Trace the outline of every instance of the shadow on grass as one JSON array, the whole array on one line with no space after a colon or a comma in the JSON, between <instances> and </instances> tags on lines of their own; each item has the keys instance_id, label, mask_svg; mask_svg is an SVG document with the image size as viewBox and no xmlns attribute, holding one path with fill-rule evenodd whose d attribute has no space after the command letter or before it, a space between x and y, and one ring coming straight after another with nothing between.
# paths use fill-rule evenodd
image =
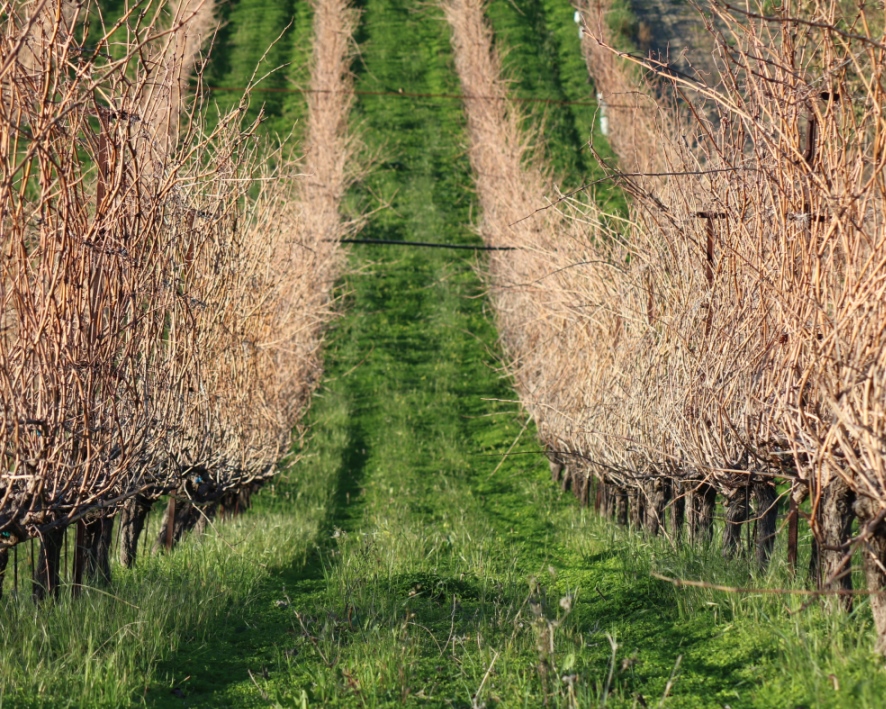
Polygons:
<instances>
[{"instance_id":1,"label":"shadow on grass","mask_svg":"<svg viewBox=\"0 0 886 709\"><path fill-rule=\"evenodd\" d=\"M285 612L292 605L303 605L309 598L325 589L324 577L328 564L335 558L329 553L334 544L333 537L336 530L352 528L360 517L360 492L367 456L365 436L359 424L352 421L340 458L330 504L320 525L318 533L306 556L297 558L293 563L267 569L267 578L255 592L254 599L242 607L228 609L226 621L207 633L208 639L202 642L195 638L185 639L175 653L157 667L156 678L145 698L146 705L154 707L173 707L203 705L224 706L226 701L235 701L227 690L233 687L250 685L250 676L263 677L278 660L275 651L291 644L291 627ZM255 517L254 524L261 524L261 510L246 513Z\"/></svg>"}]
</instances>

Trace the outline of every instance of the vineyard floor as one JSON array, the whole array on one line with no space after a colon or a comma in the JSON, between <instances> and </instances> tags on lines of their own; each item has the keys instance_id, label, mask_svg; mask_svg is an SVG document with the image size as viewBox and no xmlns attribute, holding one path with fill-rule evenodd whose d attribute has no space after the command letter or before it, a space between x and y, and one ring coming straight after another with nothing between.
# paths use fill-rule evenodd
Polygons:
<instances>
[{"instance_id":1,"label":"vineyard floor","mask_svg":"<svg viewBox=\"0 0 886 709\"><path fill-rule=\"evenodd\" d=\"M354 246L348 274L339 287L343 312L328 337L324 380L314 399L299 460L257 496L253 510L164 556L147 558L132 573L119 569L111 597L93 595L49 609L54 618L68 617L64 638L78 634L82 645L27 640L50 626L16 605L20 637L4 617L0 649L29 680L0 695L0 706L337 707L880 707L886 692L886 674L869 649L874 645L863 601L853 617L802 605L802 598L678 588L653 578L650 572L733 585L790 586L779 551L768 577L755 578L744 561L723 562L717 548L680 548L614 527L552 486L545 456L502 368L496 334L472 251ZM360 92L353 118L376 160L369 176L350 196L352 210L375 208L362 237L477 244L470 226L476 215L461 105L447 98L414 98L415 94L458 94L447 25L435 5L401 0L365 0L355 69ZM569 98L582 89L581 62L565 61L573 11L566 0L494 0L489 13L502 45L515 45L507 63L518 89ZM572 107L536 119L550 128L552 158L561 170L592 169L578 158L585 121ZM370 94L401 91L411 99ZM535 32L539 52L525 51Z\"/></svg>"}]
</instances>

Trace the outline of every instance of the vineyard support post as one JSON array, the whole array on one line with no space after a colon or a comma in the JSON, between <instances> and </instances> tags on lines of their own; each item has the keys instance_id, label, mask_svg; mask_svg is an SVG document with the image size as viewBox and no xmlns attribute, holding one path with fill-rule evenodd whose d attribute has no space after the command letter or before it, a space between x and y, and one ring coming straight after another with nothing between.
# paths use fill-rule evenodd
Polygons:
<instances>
[{"instance_id":1,"label":"vineyard support post","mask_svg":"<svg viewBox=\"0 0 886 709\"><path fill-rule=\"evenodd\" d=\"M852 527L855 516L853 509L855 494L841 478L834 478L828 482L822 491L818 514L819 548L818 561L820 565L818 572L819 588L838 591L852 589L851 564L844 559L852 534ZM848 611L852 608L852 594L842 595L843 604Z\"/></svg>"}]
</instances>

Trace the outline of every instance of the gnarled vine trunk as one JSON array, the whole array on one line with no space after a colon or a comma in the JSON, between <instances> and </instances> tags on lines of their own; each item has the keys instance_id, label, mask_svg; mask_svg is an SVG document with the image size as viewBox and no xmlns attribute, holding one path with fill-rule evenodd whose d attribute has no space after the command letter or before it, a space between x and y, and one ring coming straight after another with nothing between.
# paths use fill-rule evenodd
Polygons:
<instances>
[{"instance_id":1,"label":"gnarled vine trunk","mask_svg":"<svg viewBox=\"0 0 886 709\"><path fill-rule=\"evenodd\" d=\"M586 506L588 503L591 485L591 476L585 471L577 471L573 483L573 492L581 506Z\"/></svg>"},{"instance_id":2,"label":"gnarled vine trunk","mask_svg":"<svg viewBox=\"0 0 886 709\"><path fill-rule=\"evenodd\" d=\"M551 476L553 482L556 483L560 482L561 476L565 467L563 461L558 455L548 451L548 459Z\"/></svg>"},{"instance_id":3,"label":"gnarled vine trunk","mask_svg":"<svg viewBox=\"0 0 886 709\"><path fill-rule=\"evenodd\" d=\"M686 495L684 483L678 480L674 480L672 484L669 522L671 535L676 542L682 541L682 537L686 514Z\"/></svg>"},{"instance_id":4,"label":"gnarled vine trunk","mask_svg":"<svg viewBox=\"0 0 886 709\"><path fill-rule=\"evenodd\" d=\"M114 516L103 514L85 523L84 576L87 585L94 586L102 586L107 585L111 582L110 552L112 540Z\"/></svg>"},{"instance_id":5,"label":"gnarled vine trunk","mask_svg":"<svg viewBox=\"0 0 886 709\"><path fill-rule=\"evenodd\" d=\"M36 603L41 602L50 596L58 596L60 589L60 556L64 541L65 527L59 527L43 533L39 554L32 582L32 594Z\"/></svg>"},{"instance_id":6,"label":"gnarled vine trunk","mask_svg":"<svg viewBox=\"0 0 886 709\"><path fill-rule=\"evenodd\" d=\"M722 555L726 558L730 558L736 555L741 549L741 533L748 517L748 502L749 492L747 484L727 491L724 502L725 510L725 523L722 544Z\"/></svg>"},{"instance_id":7,"label":"gnarled vine trunk","mask_svg":"<svg viewBox=\"0 0 886 709\"><path fill-rule=\"evenodd\" d=\"M196 513L191 502L187 499L179 500L171 496L168 502L162 518L159 531L153 547L154 554L162 549L170 550L179 542L185 531L193 527L192 518Z\"/></svg>"},{"instance_id":8,"label":"gnarled vine trunk","mask_svg":"<svg viewBox=\"0 0 886 709\"><path fill-rule=\"evenodd\" d=\"M214 519L219 505L215 502L203 506L195 508L196 516L193 532L196 535L203 535Z\"/></svg>"},{"instance_id":9,"label":"gnarled vine trunk","mask_svg":"<svg viewBox=\"0 0 886 709\"><path fill-rule=\"evenodd\" d=\"M855 515L853 508L855 494L842 479L837 478L830 481L822 490L818 513L816 549L816 560L819 568L813 569L817 585L820 589L835 591L852 591L851 565L851 558L847 557L848 543L852 535L852 526ZM841 596L842 604L847 610L851 610L853 600L850 593Z\"/></svg>"},{"instance_id":10,"label":"gnarled vine trunk","mask_svg":"<svg viewBox=\"0 0 886 709\"><path fill-rule=\"evenodd\" d=\"M124 504L120 513L120 536L119 559L121 564L126 568L130 568L134 565L136 560L139 540L144 528L147 517L153 505L153 500L139 495L127 500Z\"/></svg>"},{"instance_id":11,"label":"gnarled vine trunk","mask_svg":"<svg viewBox=\"0 0 886 709\"><path fill-rule=\"evenodd\" d=\"M690 537L693 542L708 542L712 540L714 532L713 527L717 492L715 487L706 481L695 481L689 484L693 486L690 495L689 513L690 517Z\"/></svg>"},{"instance_id":12,"label":"gnarled vine trunk","mask_svg":"<svg viewBox=\"0 0 886 709\"><path fill-rule=\"evenodd\" d=\"M665 510L671 496L671 490L670 481L662 477L658 477L643 484L647 501L645 521L645 529L653 536L658 535L664 524Z\"/></svg>"},{"instance_id":13,"label":"gnarled vine trunk","mask_svg":"<svg viewBox=\"0 0 886 709\"><path fill-rule=\"evenodd\" d=\"M752 486L752 493L755 505L756 529L756 560L760 569L765 569L768 565L774 546L777 526L778 498L775 486L772 480L767 479L755 481Z\"/></svg>"},{"instance_id":14,"label":"gnarled vine trunk","mask_svg":"<svg viewBox=\"0 0 886 709\"><path fill-rule=\"evenodd\" d=\"M795 477L792 481L789 502L788 523L787 555L789 568L792 574L796 573L799 561L799 532L800 506L808 494L808 483Z\"/></svg>"},{"instance_id":15,"label":"gnarled vine trunk","mask_svg":"<svg viewBox=\"0 0 886 709\"><path fill-rule=\"evenodd\" d=\"M617 486L613 486L614 504L614 514L616 522L622 526L628 526L629 520L629 498L628 493L624 488Z\"/></svg>"},{"instance_id":16,"label":"gnarled vine trunk","mask_svg":"<svg viewBox=\"0 0 886 709\"><path fill-rule=\"evenodd\" d=\"M877 634L876 650L886 656L886 524L881 517L878 504L869 497L859 495L852 508L863 525L863 531L867 536L863 550L863 564L868 592L872 592L870 596L870 604Z\"/></svg>"},{"instance_id":17,"label":"gnarled vine trunk","mask_svg":"<svg viewBox=\"0 0 886 709\"><path fill-rule=\"evenodd\" d=\"M103 586L109 584L111 579L110 558L110 549L112 541L113 517L104 513L78 521L74 553L72 593L76 597L84 586Z\"/></svg>"},{"instance_id":18,"label":"gnarled vine trunk","mask_svg":"<svg viewBox=\"0 0 886 709\"><path fill-rule=\"evenodd\" d=\"M637 484L630 488L629 495L630 505L629 503L630 524L635 529L641 529L645 522L646 511L645 510L645 500L643 492Z\"/></svg>"}]
</instances>

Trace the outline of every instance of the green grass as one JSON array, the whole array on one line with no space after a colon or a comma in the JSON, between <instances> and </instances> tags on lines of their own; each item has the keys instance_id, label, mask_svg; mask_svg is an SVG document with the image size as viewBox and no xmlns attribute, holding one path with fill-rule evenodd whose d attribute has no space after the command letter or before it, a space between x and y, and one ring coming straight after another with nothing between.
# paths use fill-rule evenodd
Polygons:
<instances>
[{"instance_id":1,"label":"green grass","mask_svg":"<svg viewBox=\"0 0 886 709\"><path fill-rule=\"evenodd\" d=\"M224 90L213 91L210 96L222 115L237 106L241 99L242 89L261 78L258 88L273 90L269 92L256 91L251 98L244 120L253 120L262 109L271 121L282 114L289 95L272 91L290 88L284 66L290 59L295 1L291 0L238 0L219 4L218 14L224 23L212 48L211 59L205 77L206 86Z\"/></svg>"},{"instance_id":2,"label":"green grass","mask_svg":"<svg viewBox=\"0 0 886 709\"><path fill-rule=\"evenodd\" d=\"M297 147L303 134L303 122L306 104L302 91L308 87L313 13L309 2L290 0L231 0L217 3L216 15L221 22L220 29L207 47L209 59L203 78L208 114L213 121L240 105L246 86L253 86L242 121L246 125L262 115L263 122L260 133L289 142Z\"/></svg>"},{"instance_id":3,"label":"green grass","mask_svg":"<svg viewBox=\"0 0 886 709\"><path fill-rule=\"evenodd\" d=\"M538 137L538 147L553 168L564 191L601 179L605 175L589 148L589 144L608 161L616 163L615 157L599 129L595 92L582 53L572 5L562 0L495 0L488 5L488 16L495 32L497 47L503 56L505 76L511 81L513 95L545 98L568 103L560 104L524 104L524 110L530 117L528 128ZM626 209L623 193L609 181L592 187L591 194L605 211L623 213Z\"/></svg>"},{"instance_id":4,"label":"green grass","mask_svg":"<svg viewBox=\"0 0 886 709\"><path fill-rule=\"evenodd\" d=\"M291 141L296 147L302 135L306 102L302 91L308 87L313 13L309 2L294 0L228 0L216 3L215 14L220 22L218 32L208 38L204 50L209 58L202 80L207 116L211 123L240 106L246 87L253 86L242 120L244 125L250 124L262 114L263 122L260 132L265 135ZM124 0L98 0L106 25L111 26L124 12ZM139 18L135 12L133 22Z\"/></svg>"},{"instance_id":5,"label":"green grass","mask_svg":"<svg viewBox=\"0 0 886 709\"><path fill-rule=\"evenodd\" d=\"M79 600L71 601L68 587L62 588L62 599L35 609L28 594L30 584L23 584L20 597L11 592L9 579L0 611L0 707L118 707L140 702L154 682L158 663L173 655L182 644L212 642L216 631L241 617L241 609L255 604L260 586L282 564L291 565L296 558L307 558L325 512L329 478L318 478L313 487L298 491L298 499L283 512L265 509L258 524L254 516L222 525L200 539L190 539L172 554L141 558L135 570L114 569L115 584L107 590L87 590Z\"/></svg>"},{"instance_id":6,"label":"green grass","mask_svg":"<svg viewBox=\"0 0 886 709\"><path fill-rule=\"evenodd\" d=\"M310 412L301 460L258 496L254 510L167 555L143 558L135 571L116 570L113 588L35 611L28 598L6 598L0 611L0 705L11 706L304 707L480 707L658 706L671 680L666 707L880 707L886 688L882 660L874 657L870 617L862 600L853 615L825 613L817 602L802 610L802 598L680 589L652 578L650 572L732 585L790 587L781 547L770 574L757 579L745 561L723 562L716 548L678 547L613 527L553 488L535 434L499 366L497 342L473 256L433 250L356 247L341 291L343 314L329 334L325 378ZM475 243L469 224L476 215L461 107L452 100L363 95L353 116L378 160L370 177L350 194L351 208L388 207L372 215L366 237ZM434 6L397 0L365 0L357 89L429 94L458 93L446 23ZM528 72L533 49L554 41L534 35L569 12L565 1L545 0L532 11L518 2L510 16L498 2L496 27L512 26L499 43L523 41ZM564 50L555 43L541 53L528 88L571 92L561 63L559 90L547 69ZM581 117L565 115L551 154L577 146Z\"/></svg>"}]
</instances>

